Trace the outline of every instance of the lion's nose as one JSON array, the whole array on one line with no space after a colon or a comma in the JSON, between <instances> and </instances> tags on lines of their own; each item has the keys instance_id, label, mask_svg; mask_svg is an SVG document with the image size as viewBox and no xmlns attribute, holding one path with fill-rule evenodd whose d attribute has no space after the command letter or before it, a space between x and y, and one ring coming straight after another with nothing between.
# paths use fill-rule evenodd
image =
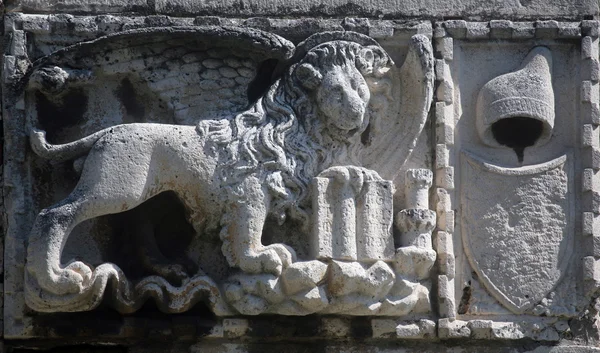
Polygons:
<instances>
[{"instance_id":1,"label":"lion's nose","mask_svg":"<svg viewBox=\"0 0 600 353\"><path fill-rule=\"evenodd\" d=\"M350 112L354 115L363 115L365 111L365 107L362 101L359 97L353 97L351 98L349 97L346 103L347 107L348 107Z\"/></svg>"}]
</instances>

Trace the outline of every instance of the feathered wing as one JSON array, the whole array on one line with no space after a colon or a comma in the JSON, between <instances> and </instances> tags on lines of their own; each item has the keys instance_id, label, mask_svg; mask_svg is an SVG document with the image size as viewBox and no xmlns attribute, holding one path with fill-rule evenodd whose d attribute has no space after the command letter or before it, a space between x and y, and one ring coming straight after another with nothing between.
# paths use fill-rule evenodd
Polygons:
<instances>
[{"instance_id":1,"label":"feathered wing","mask_svg":"<svg viewBox=\"0 0 600 353\"><path fill-rule=\"evenodd\" d=\"M385 179L393 180L412 152L425 125L433 97L434 83L434 63L433 50L429 39L423 35L415 35L410 39L408 53L404 63L399 71L388 73L394 77L372 81L372 99L376 109L371 115L371 121L368 133L365 137L366 145L362 150L361 159L365 167L376 170ZM394 88L399 86L399 90Z\"/></svg>"},{"instance_id":2,"label":"feathered wing","mask_svg":"<svg viewBox=\"0 0 600 353\"><path fill-rule=\"evenodd\" d=\"M101 90L103 83L124 82L120 87L144 98L140 105L150 116L154 106L160 106L168 117L155 118L156 122L171 122L179 124L193 125L200 120L234 114L247 108L254 93L270 83L270 74L277 62L286 60L292 55L294 47L292 43L277 35L249 28L239 28L216 26L199 27L162 27L138 29L110 35L64 48L36 61L33 66L32 77L44 79L44 75L36 74L51 68L63 70L64 89L89 86L91 90ZM28 87L41 88L56 85L52 82L38 82L38 87L30 82ZM256 78L260 71L267 71L261 73L264 77Z\"/></svg>"}]
</instances>

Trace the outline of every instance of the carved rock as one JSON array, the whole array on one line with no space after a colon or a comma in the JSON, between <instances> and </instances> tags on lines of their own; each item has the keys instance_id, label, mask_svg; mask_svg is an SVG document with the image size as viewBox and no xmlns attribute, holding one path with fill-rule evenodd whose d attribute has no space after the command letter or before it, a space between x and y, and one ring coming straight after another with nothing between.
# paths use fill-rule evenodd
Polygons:
<instances>
[{"instance_id":1,"label":"carved rock","mask_svg":"<svg viewBox=\"0 0 600 353\"><path fill-rule=\"evenodd\" d=\"M292 263L282 274L282 279L285 284L286 292L288 295L292 295L306 289L311 290L316 287L319 283L323 281L327 273L328 266L320 261L314 260L312 261Z\"/></svg>"}]
</instances>

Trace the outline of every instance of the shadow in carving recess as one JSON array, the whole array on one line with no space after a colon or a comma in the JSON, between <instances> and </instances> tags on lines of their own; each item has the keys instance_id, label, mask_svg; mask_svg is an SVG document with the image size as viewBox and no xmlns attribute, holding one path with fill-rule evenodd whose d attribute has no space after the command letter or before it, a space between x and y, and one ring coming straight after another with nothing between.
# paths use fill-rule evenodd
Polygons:
<instances>
[{"instance_id":1,"label":"shadow in carving recess","mask_svg":"<svg viewBox=\"0 0 600 353\"><path fill-rule=\"evenodd\" d=\"M469 310L471 303L473 290L471 286L471 281L469 281L467 286L463 287L463 292L457 313L460 314L466 314Z\"/></svg>"},{"instance_id":2,"label":"shadow in carving recess","mask_svg":"<svg viewBox=\"0 0 600 353\"><path fill-rule=\"evenodd\" d=\"M527 147L533 146L543 132L543 124L540 120L524 117L514 117L512 118L502 119L496 122L492 126L492 132L493 136L498 143L513 149L517 156L519 162L523 162L524 150Z\"/></svg>"},{"instance_id":3,"label":"shadow in carving recess","mask_svg":"<svg viewBox=\"0 0 600 353\"><path fill-rule=\"evenodd\" d=\"M186 250L195 235L194 229L187 221L185 208L174 192L165 192L156 196L139 206L129 211L109 216L113 231L113 244L119 244L107 253L107 260L118 264L131 279L138 279L150 275L158 275L165 276L173 285L180 285L180 279L176 273L172 273L173 264L179 265L188 276L193 276L197 270L197 265L185 256Z\"/></svg>"},{"instance_id":4,"label":"shadow in carving recess","mask_svg":"<svg viewBox=\"0 0 600 353\"><path fill-rule=\"evenodd\" d=\"M32 313L31 318L35 336L42 337L54 337L61 340L48 343L47 349L57 344L64 345L79 343L83 341L93 343L110 341L116 344L123 343L127 344L168 342L176 340L181 341L194 341L210 333L217 323L216 317L205 304L199 303L189 310L183 313L173 314L166 314L159 311L153 300L148 300L143 307L134 313L127 315L122 315L114 311L107 303L111 299L106 297L98 308L90 312L66 313ZM71 352L69 349L62 351L60 347L49 352Z\"/></svg>"},{"instance_id":5,"label":"shadow in carving recess","mask_svg":"<svg viewBox=\"0 0 600 353\"><path fill-rule=\"evenodd\" d=\"M87 109L87 96L82 90L72 90L59 98L54 96L51 100L41 93L36 91L36 107L39 127L45 130L49 136L55 136L63 128L72 126L82 119Z\"/></svg>"},{"instance_id":6,"label":"shadow in carving recess","mask_svg":"<svg viewBox=\"0 0 600 353\"><path fill-rule=\"evenodd\" d=\"M145 122L146 113L144 104L138 99L138 95L139 95L136 91L136 89L129 78L126 78L121 81L121 84L116 92L122 103L126 111L127 115L132 117L133 122Z\"/></svg>"},{"instance_id":7,"label":"shadow in carving recess","mask_svg":"<svg viewBox=\"0 0 600 353\"><path fill-rule=\"evenodd\" d=\"M256 100L264 95L267 91L276 78L272 77L274 71L277 66L279 61L275 59L269 59L264 61L259 65L255 79L248 85L247 96L248 96L249 106L256 102Z\"/></svg>"}]
</instances>

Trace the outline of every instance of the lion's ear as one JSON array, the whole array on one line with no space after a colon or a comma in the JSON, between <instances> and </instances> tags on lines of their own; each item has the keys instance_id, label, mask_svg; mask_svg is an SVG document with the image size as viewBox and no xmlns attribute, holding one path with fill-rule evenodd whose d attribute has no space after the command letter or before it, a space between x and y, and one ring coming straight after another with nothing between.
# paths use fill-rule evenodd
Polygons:
<instances>
[{"instance_id":1,"label":"lion's ear","mask_svg":"<svg viewBox=\"0 0 600 353\"><path fill-rule=\"evenodd\" d=\"M356 57L356 67L362 74L367 75L371 74L373 72L373 68L375 59L374 51L369 48L363 48Z\"/></svg>"},{"instance_id":2,"label":"lion's ear","mask_svg":"<svg viewBox=\"0 0 600 353\"><path fill-rule=\"evenodd\" d=\"M296 70L296 75L299 80L304 87L311 90L316 89L320 85L323 78L322 74L310 64L305 63L298 66Z\"/></svg>"}]
</instances>

